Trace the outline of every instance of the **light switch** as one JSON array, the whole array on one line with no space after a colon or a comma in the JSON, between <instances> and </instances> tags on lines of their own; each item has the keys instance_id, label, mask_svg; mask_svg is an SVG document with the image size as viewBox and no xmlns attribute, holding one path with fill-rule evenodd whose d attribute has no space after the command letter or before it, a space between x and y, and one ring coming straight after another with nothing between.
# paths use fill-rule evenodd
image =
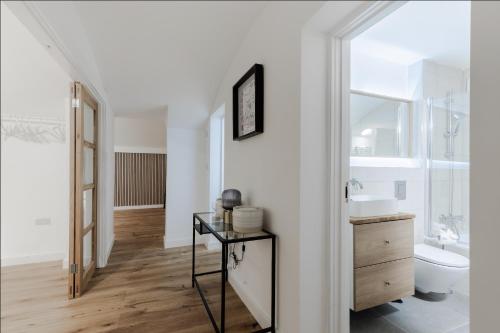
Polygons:
<instances>
[{"instance_id":1,"label":"light switch","mask_svg":"<svg viewBox=\"0 0 500 333\"><path fill-rule=\"evenodd\" d=\"M394 196L399 200L406 200L406 181L402 180L404 181L395 181L395 194Z\"/></svg>"}]
</instances>

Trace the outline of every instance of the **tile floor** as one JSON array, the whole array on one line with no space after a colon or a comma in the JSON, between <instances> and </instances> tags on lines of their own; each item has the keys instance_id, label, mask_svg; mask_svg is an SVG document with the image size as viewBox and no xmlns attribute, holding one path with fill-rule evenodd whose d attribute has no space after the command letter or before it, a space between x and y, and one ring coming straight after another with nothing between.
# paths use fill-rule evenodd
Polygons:
<instances>
[{"instance_id":1,"label":"tile floor","mask_svg":"<svg viewBox=\"0 0 500 333\"><path fill-rule=\"evenodd\" d=\"M392 302L373 308L356 313L351 311L351 333L465 333L469 333L469 301L468 297L458 294L450 294L443 298L441 295L433 294L424 294L416 293L415 296L404 298L402 304Z\"/></svg>"}]
</instances>

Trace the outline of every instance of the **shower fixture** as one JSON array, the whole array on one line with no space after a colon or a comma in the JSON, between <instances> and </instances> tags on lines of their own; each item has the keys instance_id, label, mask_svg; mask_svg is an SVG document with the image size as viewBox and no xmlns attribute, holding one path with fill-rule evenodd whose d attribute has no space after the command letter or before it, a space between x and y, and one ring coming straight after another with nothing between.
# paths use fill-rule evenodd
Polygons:
<instances>
[{"instance_id":1,"label":"shower fixture","mask_svg":"<svg viewBox=\"0 0 500 333\"><path fill-rule=\"evenodd\" d=\"M447 140L447 149L445 155L446 158L451 161L454 159L455 151L455 138L457 137L460 126L460 122L463 116L453 110L453 92L448 92L446 100L447 116L447 129L443 135Z\"/></svg>"},{"instance_id":2,"label":"shower fixture","mask_svg":"<svg viewBox=\"0 0 500 333\"><path fill-rule=\"evenodd\" d=\"M428 141L427 146L428 168L432 168L433 162L441 158L433 154L433 138L432 131L440 129L434 125L436 119L433 115L434 111L434 106L445 110L445 117L445 126L443 136L446 141L445 146L445 151L441 153L444 158L447 162L448 181L447 212L439 214L436 221L436 216L433 217L430 209L428 215L429 222L431 225L433 220L440 224L445 228L455 234L458 239L460 239L460 226L465 220L464 215L456 214L455 182L457 181L455 176L456 144L456 140L460 132L465 113L458 109L454 99L454 93L449 91L444 100L436 100L429 98L427 102L428 112L427 139ZM429 194L428 199L429 207L432 207L432 174L428 173L428 184ZM431 226L429 224L428 233L432 235L433 233Z\"/></svg>"},{"instance_id":3,"label":"shower fixture","mask_svg":"<svg viewBox=\"0 0 500 333\"><path fill-rule=\"evenodd\" d=\"M459 222L463 222L464 218L463 215L454 215L454 201L455 183L454 166L452 165L455 158L455 138L457 137L461 118L459 114L454 111L453 106L454 108L453 92L451 91L447 93L446 103L447 111L447 129L444 135L447 140L447 150L444 156L450 161L449 174L449 183L448 181L449 190L448 215L441 214L439 220L454 232L459 238L460 236L458 225Z\"/></svg>"}]
</instances>

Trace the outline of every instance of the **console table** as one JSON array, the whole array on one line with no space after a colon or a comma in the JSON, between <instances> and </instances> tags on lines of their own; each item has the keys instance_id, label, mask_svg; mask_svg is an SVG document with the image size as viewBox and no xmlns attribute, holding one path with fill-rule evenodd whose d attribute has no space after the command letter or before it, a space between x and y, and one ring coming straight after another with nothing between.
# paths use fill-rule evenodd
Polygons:
<instances>
[{"instance_id":1,"label":"console table","mask_svg":"<svg viewBox=\"0 0 500 333\"><path fill-rule=\"evenodd\" d=\"M269 239L272 241L271 293L271 326L259 330L255 332L275 332L275 293L276 263L276 235L264 230L260 232L247 234L237 233L232 230L232 224L224 223L221 218L216 218L214 213L193 213L193 232L192 255L192 288L196 286L215 331L221 333L225 333L225 316L226 312L225 305L225 292L226 282L228 278L228 271L227 267L228 261L228 245L232 243L246 242ZM221 259L222 263L220 270L206 272L196 273L195 268L195 238L196 232L201 235L210 234L214 236L222 245ZM211 274L221 274L221 291L220 328L217 323L211 311L205 296L197 280L198 276L208 275Z\"/></svg>"}]
</instances>

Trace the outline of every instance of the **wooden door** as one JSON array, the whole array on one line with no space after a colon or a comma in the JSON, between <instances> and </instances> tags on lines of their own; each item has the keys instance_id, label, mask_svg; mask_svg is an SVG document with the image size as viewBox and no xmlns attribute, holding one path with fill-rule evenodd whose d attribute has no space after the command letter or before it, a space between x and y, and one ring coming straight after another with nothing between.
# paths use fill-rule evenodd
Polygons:
<instances>
[{"instance_id":1,"label":"wooden door","mask_svg":"<svg viewBox=\"0 0 500 333\"><path fill-rule=\"evenodd\" d=\"M97 217L98 195L97 189L98 171L97 165L98 129L98 103L83 85L77 82L72 86L71 135L71 161L70 218L69 289L69 298L79 297L83 294L96 269L97 253L97 227L98 221Z\"/></svg>"}]
</instances>

